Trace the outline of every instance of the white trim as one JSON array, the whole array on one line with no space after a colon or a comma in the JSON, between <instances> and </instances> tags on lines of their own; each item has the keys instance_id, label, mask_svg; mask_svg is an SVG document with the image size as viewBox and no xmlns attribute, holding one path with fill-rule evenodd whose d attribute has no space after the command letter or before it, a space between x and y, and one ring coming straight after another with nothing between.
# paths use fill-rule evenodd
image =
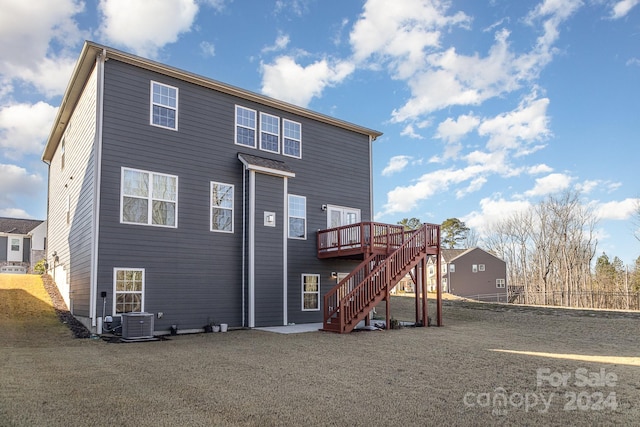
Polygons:
<instances>
[{"instance_id":1,"label":"white trim","mask_svg":"<svg viewBox=\"0 0 640 427\"><path fill-rule=\"evenodd\" d=\"M141 308L140 312L145 312L145 297L146 277L146 273L145 268L133 267L113 267L112 298L112 316L116 317L120 317L122 315L116 313L116 293L117 295L116 286L116 279L118 271L142 271L142 279L141 277L142 287L140 292L141 294Z\"/></svg>"},{"instance_id":2,"label":"white trim","mask_svg":"<svg viewBox=\"0 0 640 427\"><path fill-rule=\"evenodd\" d=\"M161 128L176 131L178 131L178 116L179 94L179 88L163 83L152 80L150 82L150 125ZM176 90L175 98L176 104L175 108L163 104L155 103L153 98L154 92L154 84ZM158 105L159 107L164 108L175 111L175 127L166 126L159 124L154 123L153 118L153 109L154 105Z\"/></svg>"},{"instance_id":3,"label":"white trim","mask_svg":"<svg viewBox=\"0 0 640 427\"><path fill-rule=\"evenodd\" d=\"M301 159L302 157L302 123L283 118L282 129L282 154L289 157ZM288 138L285 135L285 122L293 123L298 125L300 129L300 139ZM299 156L285 153L285 138L293 140L298 141L299 145Z\"/></svg>"},{"instance_id":4,"label":"white trim","mask_svg":"<svg viewBox=\"0 0 640 427\"><path fill-rule=\"evenodd\" d=\"M121 167L120 207L120 223L125 224L147 226L166 228L178 228L178 209L179 181L178 176L169 174L145 170L126 167ZM124 177L125 171L130 171L149 174L149 182L148 194L146 198L148 202L147 211L147 223L132 222L124 221L123 215L124 203ZM163 199L153 199L153 176L155 175L162 176L171 178L175 178L175 200ZM153 201L158 200L175 204L174 225L153 224ZM129 195L127 197L142 199L144 197Z\"/></svg>"},{"instance_id":5,"label":"white trim","mask_svg":"<svg viewBox=\"0 0 640 427\"><path fill-rule=\"evenodd\" d=\"M235 186L232 184L224 183L215 181L211 181L210 184L210 231L213 232L230 233L234 233L235 211ZM213 185L220 185L230 187L232 192L231 199L231 208L216 206L214 208L213 200ZM213 229L213 208L227 210L231 210L231 230Z\"/></svg>"},{"instance_id":6,"label":"white trim","mask_svg":"<svg viewBox=\"0 0 640 427\"><path fill-rule=\"evenodd\" d=\"M282 276L283 284L283 325L288 325L288 237L288 220L283 226L283 278ZM284 217L288 219L288 181L287 177L283 177L283 207Z\"/></svg>"},{"instance_id":7,"label":"white trim","mask_svg":"<svg viewBox=\"0 0 640 427\"><path fill-rule=\"evenodd\" d=\"M319 274L305 273L301 273L301 311L320 311L320 281L321 279ZM317 277L317 292L305 292L305 280L304 280L306 276L313 276ZM304 305L304 298L305 294L312 294L317 293L317 308L311 309L307 309Z\"/></svg>"},{"instance_id":8,"label":"white trim","mask_svg":"<svg viewBox=\"0 0 640 427\"><path fill-rule=\"evenodd\" d=\"M234 110L234 143L241 146L245 147L249 147L255 149L257 148L258 119L257 111L240 105L236 104ZM255 123L253 128L246 126L238 124L238 108L253 112L254 114L254 119ZM252 129L254 132L253 145L242 144L238 142L238 126L242 127L246 129Z\"/></svg>"},{"instance_id":9,"label":"white trim","mask_svg":"<svg viewBox=\"0 0 640 427\"><path fill-rule=\"evenodd\" d=\"M287 235L289 239L303 240L307 240L308 231L307 222L307 200L306 196L304 196L293 194L287 194L287 219L286 223L287 231ZM304 217L296 216L290 216L290 209L289 211L290 199L292 197L296 197L304 199ZM290 222L289 222L291 218L299 218L297 219L304 218L304 237L299 237L293 236L289 233L290 229Z\"/></svg>"},{"instance_id":10,"label":"white trim","mask_svg":"<svg viewBox=\"0 0 640 427\"><path fill-rule=\"evenodd\" d=\"M7 238L7 262L22 262L24 257L23 252L24 247L23 246L23 235L15 234L9 234ZM12 250L13 242L12 244L12 239L18 240L18 250Z\"/></svg>"},{"instance_id":11,"label":"white trim","mask_svg":"<svg viewBox=\"0 0 640 427\"><path fill-rule=\"evenodd\" d=\"M248 193L249 199L249 243L248 266L248 296L249 300L248 313L248 327L252 328L255 327L255 214L256 210L255 203L255 171L251 170L249 172L249 189Z\"/></svg>"},{"instance_id":12,"label":"white trim","mask_svg":"<svg viewBox=\"0 0 640 427\"><path fill-rule=\"evenodd\" d=\"M258 141L259 139L258 148L262 151L269 152L279 154L280 152L280 117L264 112L259 112L259 136ZM275 135L277 138L277 150L270 150L262 147L262 139L263 133L271 135ZM263 130L263 116L267 116L276 119L278 127L278 133L275 134L271 132Z\"/></svg>"},{"instance_id":13,"label":"white trim","mask_svg":"<svg viewBox=\"0 0 640 427\"><path fill-rule=\"evenodd\" d=\"M89 310L92 326L96 326L97 310L98 262L100 216L101 166L103 139L104 90L104 64L106 60L106 50L103 50L101 54L96 59L97 67L96 122L96 130L94 148L94 175L93 196L94 200L93 207L91 242L90 283L90 305Z\"/></svg>"}]
</instances>

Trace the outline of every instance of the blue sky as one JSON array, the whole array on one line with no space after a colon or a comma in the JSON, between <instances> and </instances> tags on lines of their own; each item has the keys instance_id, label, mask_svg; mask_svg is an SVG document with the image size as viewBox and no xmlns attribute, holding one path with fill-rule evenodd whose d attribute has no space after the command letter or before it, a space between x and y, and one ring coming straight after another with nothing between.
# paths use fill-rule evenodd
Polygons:
<instances>
[{"instance_id":1,"label":"blue sky","mask_svg":"<svg viewBox=\"0 0 640 427\"><path fill-rule=\"evenodd\" d=\"M251 0L50 0L44 1L0 0L0 215L45 219L47 168L40 157L68 79L85 38L384 132L374 144L374 195L376 220L392 223L409 216L437 224L450 217L460 218L481 235L491 222L532 205L547 196L571 189L580 190L584 202L598 215L598 251L631 263L640 253L640 243L634 237L634 211L640 196L640 151L640 0L459 0L279 0L273 1Z\"/></svg>"}]
</instances>

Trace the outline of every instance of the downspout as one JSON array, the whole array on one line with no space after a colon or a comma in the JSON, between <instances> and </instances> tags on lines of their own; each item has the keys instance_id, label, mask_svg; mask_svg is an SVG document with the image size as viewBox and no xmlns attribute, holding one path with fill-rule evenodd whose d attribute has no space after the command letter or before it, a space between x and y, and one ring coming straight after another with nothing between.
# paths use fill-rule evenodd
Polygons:
<instances>
[{"instance_id":1,"label":"downspout","mask_svg":"<svg viewBox=\"0 0 640 427\"><path fill-rule=\"evenodd\" d=\"M249 300L248 307L248 327L252 328L255 327L255 170L249 170L249 231L248 272L248 296Z\"/></svg>"},{"instance_id":2,"label":"downspout","mask_svg":"<svg viewBox=\"0 0 640 427\"><path fill-rule=\"evenodd\" d=\"M370 216L368 220L373 222L374 218L374 207L373 184L373 165L372 144L375 139L369 134L369 172L370 178L369 182L370 202Z\"/></svg>"},{"instance_id":3,"label":"downspout","mask_svg":"<svg viewBox=\"0 0 640 427\"><path fill-rule=\"evenodd\" d=\"M283 227L283 324L285 327L288 323L288 178L284 176L283 180L284 194L283 217L282 221Z\"/></svg>"},{"instance_id":4,"label":"downspout","mask_svg":"<svg viewBox=\"0 0 640 427\"><path fill-rule=\"evenodd\" d=\"M246 312L245 290L246 282L246 199L247 195L246 190L246 181L247 167L243 163L243 181L242 188L243 186L242 209L242 274L242 280L241 278L242 286L242 326L246 328L246 320L245 316Z\"/></svg>"},{"instance_id":5,"label":"downspout","mask_svg":"<svg viewBox=\"0 0 640 427\"><path fill-rule=\"evenodd\" d=\"M106 49L103 49L102 53L96 57L97 75L96 122L96 131L94 147L94 206L92 218L92 242L90 292L90 314L92 326L96 327L96 320L97 276L99 237L99 228L101 177L101 162L103 131L104 75L104 64L106 60ZM98 329L102 327L101 321ZM103 333L100 329L97 333Z\"/></svg>"}]
</instances>

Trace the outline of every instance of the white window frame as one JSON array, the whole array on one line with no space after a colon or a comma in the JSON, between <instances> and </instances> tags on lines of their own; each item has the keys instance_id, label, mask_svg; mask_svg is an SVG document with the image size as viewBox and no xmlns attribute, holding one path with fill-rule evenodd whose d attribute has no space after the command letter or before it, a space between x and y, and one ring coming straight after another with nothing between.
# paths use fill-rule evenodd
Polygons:
<instances>
[{"instance_id":1,"label":"white window frame","mask_svg":"<svg viewBox=\"0 0 640 427\"><path fill-rule=\"evenodd\" d=\"M259 146L262 151L270 152L278 154L280 153L280 118L277 116L262 112L260 112L260 142ZM268 149L263 146L263 135L271 135L276 137L277 145L276 150ZM266 118L274 119L277 126L276 133L271 129L269 130L265 129L264 123Z\"/></svg>"},{"instance_id":2,"label":"white window frame","mask_svg":"<svg viewBox=\"0 0 640 427\"><path fill-rule=\"evenodd\" d=\"M449 271L452 273L456 272L455 271L455 264L451 263L450 265L449 263Z\"/></svg>"},{"instance_id":3,"label":"white window frame","mask_svg":"<svg viewBox=\"0 0 640 427\"><path fill-rule=\"evenodd\" d=\"M478 267L478 271L483 272L485 271L485 264L479 264Z\"/></svg>"},{"instance_id":4,"label":"white window frame","mask_svg":"<svg viewBox=\"0 0 640 427\"><path fill-rule=\"evenodd\" d=\"M283 119L282 132L282 154L289 157L298 158L302 158L302 127L301 123L286 119ZM286 144L287 140L295 141L298 143L299 155L287 153ZM287 124L290 123L298 126L299 130L299 136L296 138L290 135L287 135Z\"/></svg>"},{"instance_id":5,"label":"white window frame","mask_svg":"<svg viewBox=\"0 0 640 427\"><path fill-rule=\"evenodd\" d=\"M230 233L234 233L234 203L235 189L233 184L223 183L219 182L211 181L210 186L210 231L215 232ZM219 229L215 229L214 226L213 216L214 214L214 209L230 211L231 213L231 230ZM214 185L230 187L231 195L231 207L216 205L214 202Z\"/></svg>"},{"instance_id":6,"label":"white window frame","mask_svg":"<svg viewBox=\"0 0 640 427\"><path fill-rule=\"evenodd\" d=\"M145 311L144 303L145 305L145 286L146 282L145 275L145 268L137 268L115 267L113 270L113 291L112 314L114 316L120 316L124 313L130 313L126 312L118 313L116 310L117 302L117 298L119 294L141 294L140 301L140 313ZM117 291L117 273L120 271L137 271L141 272L141 291ZM137 311L132 313L138 313Z\"/></svg>"},{"instance_id":7,"label":"white window frame","mask_svg":"<svg viewBox=\"0 0 640 427\"><path fill-rule=\"evenodd\" d=\"M288 238L292 239L305 240L307 239L307 218L306 197L293 194L288 194L288 218L287 222L288 232ZM292 236L291 221L293 219L302 219L304 223L303 237ZM297 198L304 200L304 216L301 216L292 214L292 199Z\"/></svg>"},{"instance_id":8,"label":"white window frame","mask_svg":"<svg viewBox=\"0 0 640 427\"><path fill-rule=\"evenodd\" d=\"M505 283L505 279L496 279L496 288L500 289L504 289L506 284Z\"/></svg>"},{"instance_id":9,"label":"white window frame","mask_svg":"<svg viewBox=\"0 0 640 427\"><path fill-rule=\"evenodd\" d=\"M171 86L166 84L151 80L150 83L150 124L153 126L176 131L178 130L178 112L179 90L177 87ZM165 109L169 110L174 111L175 115L174 121L175 126L173 127L154 122L154 106ZM167 103L159 102L154 101L154 90L155 86L167 88L171 90L175 90L175 107Z\"/></svg>"},{"instance_id":10,"label":"white window frame","mask_svg":"<svg viewBox=\"0 0 640 427\"><path fill-rule=\"evenodd\" d=\"M120 223L127 224L171 228L178 228L178 201L179 185L178 176L143 170L124 167L121 167L121 174L120 207ZM146 173L149 177L148 182L149 184L147 197L135 195L124 195L125 183L125 171L131 171L139 173ZM147 223L127 221L124 220L124 200L125 196L130 198L145 199L147 200ZM164 202L173 203L175 204L174 215L174 225L156 224L153 223L153 200ZM155 198L153 198L153 176L161 176L173 179L175 179L175 200Z\"/></svg>"},{"instance_id":11,"label":"white window frame","mask_svg":"<svg viewBox=\"0 0 640 427\"><path fill-rule=\"evenodd\" d=\"M9 244L10 252L15 252L20 253L22 252L21 248L22 244L22 240L18 237L9 237ZM18 243L14 243L14 242L14 241Z\"/></svg>"},{"instance_id":12,"label":"white window frame","mask_svg":"<svg viewBox=\"0 0 640 427\"><path fill-rule=\"evenodd\" d=\"M320 311L320 274L301 274L301 307L302 311ZM316 277L316 281L317 287L316 291L305 291L305 277ZM305 295L312 295L315 294L317 299L317 308L305 308Z\"/></svg>"},{"instance_id":13,"label":"white window frame","mask_svg":"<svg viewBox=\"0 0 640 427\"><path fill-rule=\"evenodd\" d=\"M472 264L472 273L476 273L478 272L478 268L477 264Z\"/></svg>"},{"instance_id":14,"label":"white window frame","mask_svg":"<svg viewBox=\"0 0 640 427\"><path fill-rule=\"evenodd\" d=\"M235 144L245 147L256 148L257 134L257 124L258 118L257 111L249 108L238 105L235 105L235 115L234 138ZM245 129L249 129L253 131L253 144L251 145L245 144L238 141L238 128L240 127ZM238 114L240 110L244 110L253 113L253 127L246 124L241 124L238 119L239 115Z\"/></svg>"}]
</instances>

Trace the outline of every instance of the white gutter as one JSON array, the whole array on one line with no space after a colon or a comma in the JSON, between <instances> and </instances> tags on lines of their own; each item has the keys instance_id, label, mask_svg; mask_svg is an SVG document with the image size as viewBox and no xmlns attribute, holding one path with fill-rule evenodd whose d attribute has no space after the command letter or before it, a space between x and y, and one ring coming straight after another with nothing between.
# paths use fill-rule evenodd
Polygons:
<instances>
[{"instance_id":1,"label":"white gutter","mask_svg":"<svg viewBox=\"0 0 640 427\"><path fill-rule=\"evenodd\" d=\"M99 238L100 193L101 187L101 161L103 130L103 113L104 91L104 64L106 60L106 50L105 49L96 57L97 75L96 122L96 133L94 141L94 198L92 222L92 235L90 279L90 316L92 326L96 327L97 295L97 277Z\"/></svg>"},{"instance_id":2,"label":"white gutter","mask_svg":"<svg viewBox=\"0 0 640 427\"><path fill-rule=\"evenodd\" d=\"M246 179L247 169L246 165L243 165L243 182L242 205L242 271L241 276L242 274L242 306L241 310L242 314L242 326L245 327L246 325L245 295L246 277L246 208Z\"/></svg>"},{"instance_id":3,"label":"white gutter","mask_svg":"<svg viewBox=\"0 0 640 427\"><path fill-rule=\"evenodd\" d=\"M283 181L284 193L283 216L282 222L283 226L283 324L285 327L288 323L288 304L287 306L288 298L288 178L284 176Z\"/></svg>"},{"instance_id":4,"label":"white gutter","mask_svg":"<svg viewBox=\"0 0 640 427\"><path fill-rule=\"evenodd\" d=\"M253 328L255 327L255 217L256 213L255 200L255 170L249 170L249 190L248 194L249 198L249 233L248 270L248 296L249 300L248 311L248 327Z\"/></svg>"}]
</instances>

